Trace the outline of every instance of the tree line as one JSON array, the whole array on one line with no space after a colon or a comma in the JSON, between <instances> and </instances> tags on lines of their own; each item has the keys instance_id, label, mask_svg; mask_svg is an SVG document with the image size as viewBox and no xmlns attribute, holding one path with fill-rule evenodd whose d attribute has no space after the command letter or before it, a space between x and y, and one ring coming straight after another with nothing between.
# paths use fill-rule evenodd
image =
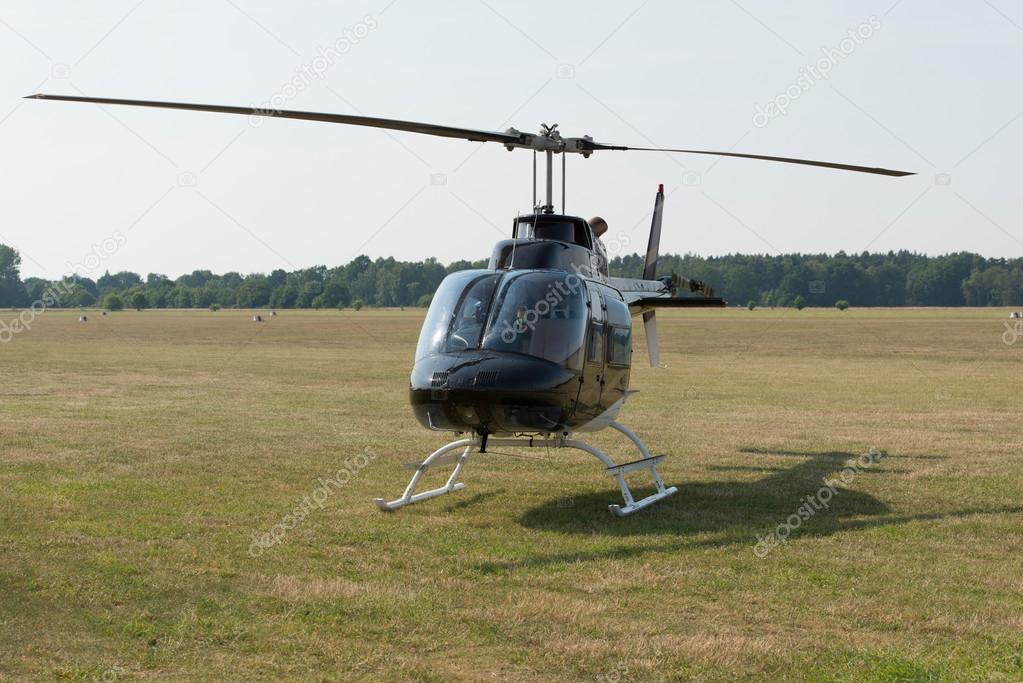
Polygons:
<instances>
[{"instance_id":1,"label":"tree line","mask_svg":"<svg viewBox=\"0 0 1023 683\"><path fill-rule=\"evenodd\" d=\"M843 300L854 306L1013 306L1023 304L1023 259L988 258L966 252L937 256L928 256L907 251L881 253L800 255L730 255L715 257L668 255L658 259L658 274L674 272L709 283L718 295L735 304L771 306L832 306ZM639 278L643 268L643 257L638 254L614 259L611 265L612 274Z\"/></svg>"},{"instance_id":2,"label":"tree line","mask_svg":"<svg viewBox=\"0 0 1023 683\"><path fill-rule=\"evenodd\" d=\"M107 272L96 279L73 274L57 282L33 277L20 279L21 258L16 250L0 244L0 307L24 307L39 301L62 307L151 308L337 308L371 306L425 306L444 276L459 269L486 267L487 261L457 261L446 266L430 257L420 263L362 256L335 268L320 266L289 272L279 269L267 274L214 273L200 269L173 279L159 273ZM933 257L904 251L883 253L800 255L730 255L714 257L666 254L659 259L658 274L676 273L712 284L716 294L735 304L762 306L832 306L842 300L853 306L1000 306L1023 304L1023 259L988 258L965 252ZM644 258L635 254L612 259L610 271L614 276L640 277Z\"/></svg>"}]
</instances>

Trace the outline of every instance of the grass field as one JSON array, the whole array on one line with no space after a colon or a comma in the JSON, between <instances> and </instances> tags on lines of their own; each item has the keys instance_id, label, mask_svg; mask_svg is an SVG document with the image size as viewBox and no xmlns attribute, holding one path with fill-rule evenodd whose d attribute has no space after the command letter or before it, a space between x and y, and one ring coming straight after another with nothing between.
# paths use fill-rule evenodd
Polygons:
<instances>
[{"instance_id":1,"label":"grass field","mask_svg":"<svg viewBox=\"0 0 1023 683\"><path fill-rule=\"evenodd\" d=\"M661 472L680 494L628 519L613 518L605 507L620 496L595 459L575 451L479 454L465 469L466 490L388 514L377 512L370 498L399 495L415 462L446 440L417 426L407 405L408 374L422 311L286 312L260 325L247 312L121 312L79 323L75 312L48 311L0 350L0 679L132 680L137 679L552 680L1023 681L1023 394L1020 375L1023 343L1003 344L1003 310L727 311L659 314L663 369L648 369L641 332L635 341L634 396L621 416L656 452L670 454ZM754 553L758 537L778 528L828 479L873 447L888 455L860 471L764 558ZM344 466L352 474L270 547L254 545ZM603 431L592 440L622 462L636 458L623 439Z\"/></svg>"}]
</instances>

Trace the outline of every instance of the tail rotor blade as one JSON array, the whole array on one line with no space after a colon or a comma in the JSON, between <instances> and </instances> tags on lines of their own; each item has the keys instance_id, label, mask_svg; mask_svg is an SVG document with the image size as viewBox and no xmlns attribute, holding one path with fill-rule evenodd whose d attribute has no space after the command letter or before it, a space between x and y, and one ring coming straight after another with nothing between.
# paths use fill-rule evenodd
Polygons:
<instances>
[{"instance_id":1,"label":"tail rotor blade","mask_svg":"<svg viewBox=\"0 0 1023 683\"><path fill-rule=\"evenodd\" d=\"M651 367L659 367L659 348L657 336L657 329L655 311L646 311L643 315L644 328L648 352L649 362Z\"/></svg>"}]
</instances>

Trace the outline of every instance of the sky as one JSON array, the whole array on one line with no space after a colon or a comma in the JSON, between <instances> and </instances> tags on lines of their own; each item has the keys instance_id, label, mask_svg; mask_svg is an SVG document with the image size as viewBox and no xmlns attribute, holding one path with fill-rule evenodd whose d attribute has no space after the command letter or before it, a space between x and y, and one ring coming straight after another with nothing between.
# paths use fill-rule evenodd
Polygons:
<instances>
[{"instance_id":1,"label":"sky","mask_svg":"<svg viewBox=\"0 0 1023 683\"><path fill-rule=\"evenodd\" d=\"M1015 154L1023 142L1023 6L1008 0L885 1L637 0L575 2L358 0L353 2L238 0L105 0L94 2L1 0L0 22L0 241L21 251L23 277L100 276L105 270L178 275L197 269L246 273L344 264L359 254L410 260L483 259L532 203L531 153L484 144L331 124L200 113L20 99L33 92L164 100L361 114L484 129L537 131L541 123L558 123L562 133L614 144L692 148L790 156L916 171L913 177L895 178L746 160L643 152L615 152L568 158L566 213L606 218L617 253L644 251L656 186L667 187L662 252L702 254L913 250L931 255L966 250L994 257L1023 257L1022 196Z\"/></svg>"}]
</instances>

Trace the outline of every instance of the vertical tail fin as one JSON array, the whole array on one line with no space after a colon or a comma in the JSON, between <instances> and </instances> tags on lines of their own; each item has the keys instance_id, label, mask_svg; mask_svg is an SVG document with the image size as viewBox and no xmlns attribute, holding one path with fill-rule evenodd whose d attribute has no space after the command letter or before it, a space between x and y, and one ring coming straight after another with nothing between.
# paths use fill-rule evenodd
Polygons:
<instances>
[{"instance_id":1,"label":"vertical tail fin","mask_svg":"<svg viewBox=\"0 0 1023 683\"><path fill-rule=\"evenodd\" d=\"M659 246L663 213L664 197L663 184L660 183L656 197L646 255L643 276L643 280L654 280L656 276L656 268L659 255ZM657 367L659 363L659 350L657 336L655 311L648 311L643 314L644 327L648 351L649 360L651 367Z\"/></svg>"},{"instance_id":2,"label":"vertical tail fin","mask_svg":"<svg viewBox=\"0 0 1023 683\"><path fill-rule=\"evenodd\" d=\"M643 275L643 280L654 280L656 276L656 267L659 254L659 244L661 232L664 199L663 184L660 184L656 196L648 244Z\"/></svg>"}]
</instances>

